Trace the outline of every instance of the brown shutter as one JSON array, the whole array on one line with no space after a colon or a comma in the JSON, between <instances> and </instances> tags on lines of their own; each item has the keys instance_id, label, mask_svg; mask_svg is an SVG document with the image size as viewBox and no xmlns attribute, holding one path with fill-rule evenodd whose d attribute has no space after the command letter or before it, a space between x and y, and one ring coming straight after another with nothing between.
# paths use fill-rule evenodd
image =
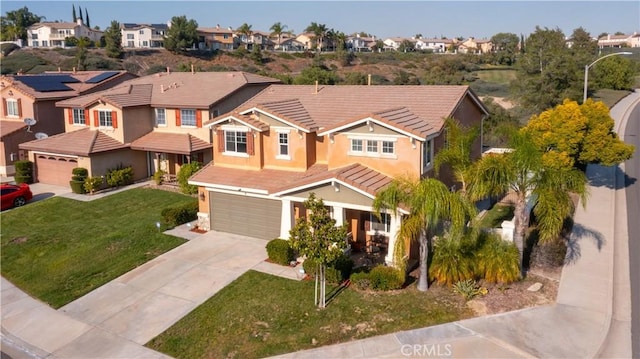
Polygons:
<instances>
[{"instance_id":1,"label":"brown shutter","mask_svg":"<svg viewBox=\"0 0 640 359\"><path fill-rule=\"evenodd\" d=\"M95 127L99 127L99 118L98 111L96 110L93 111L94 119L94 125Z\"/></svg>"},{"instance_id":2,"label":"brown shutter","mask_svg":"<svg viewBox=\"0 0 640 359\"><path fill-rule=\"evenodd\" d=\"M20 98L18 98L17 101L18 117L22 117L22 109L21 102L22 102Z\"/></svg>"},{"instance_id":3,"label":"brown shutter","mask_svg":"<svg viewBox=\"0 0 640 359\"><path fill-rule=\"evenodd\" d=\"M117 117L117 113L116 111L112 111L111 113L112 121L112 126L113 128L117 128L118 126Z\"/></svg>"},{"instance_id":4,"label":"brown shutter","mask_svg":"<svg viewBox=\"0 0 640 359\"><path fill-rule=\"evenodd\" d=\"M196 110L196 126L197 128L201 128L202 126L202 111L200 110Z\"/></svg>"},{"instance_id":5,"label":"brown shutter","mask_svg":"<svg viewBox=\"0 0 640 359\"><path fill-rule=\"evenodd\" d=\"M255 151L253 132L252 131L248 131L250 132L247 132L247 154L250 155L254 155Z\"/></svg>"},{"instance_id":6,"label":"brown shutter","mask_svg":"<svg viewBox=\"0 0 640 359\"><path fill-rule=\"evenodd\" d=\"M177 156L177 161L176 161L179 166L181 166L183 163L183 156L184 155L180 154L175 155Z\"/></svg>"},{"instance_id":7,"label":"brown shutter","mask_svg":"<svg viewBox=\"0 0 640 359\"><path fill-rule=\"evenodd\" d=\"M85 120L85 125L88 126L90 125L90 113L88 109L86 109L84 110Z\"/></svg>"},{"instance_id":8,"label":"brown shutter","mask_svg":"<svg viewBox=\"0 0 640 359\"><path fill-rule=\"evenodd\" d=\"M175 111L176 125L176 126L180 127L181 125L181 118L180 109L176 109Z\"/></svg>"},{"instance_id":9,"label":"brown shutter","mask_svg":"<svg viewBox=\"0 0 640 359\"><path fill-rule=\"evenodd\" d=\"M5 117L8 116L7 101L4 97L2 100L3 110L3 114Z\"/></svg>"},{"instance_id":10,"label":"brown shutter","mask_svg":"<svg viewBox=\"0 0 640 359\"><path fill-rule=\"evenodd\" d=\"M217 139L218 145L217 143L218 152L224 152L225 148L225 134L223 130L222 129L218 129L217 132Z\"/></svg>"},{"instance_id":11,"label":"brown shutter","mask_svg":"<svg viewBox=\"0 0 640 359\"><path fill-rule=\"evenodd\" d=\"M68 122L69 124L73 124L73 110L72 108L68 108L67 110L68 118Z\"/></svg>"}]
</instances>

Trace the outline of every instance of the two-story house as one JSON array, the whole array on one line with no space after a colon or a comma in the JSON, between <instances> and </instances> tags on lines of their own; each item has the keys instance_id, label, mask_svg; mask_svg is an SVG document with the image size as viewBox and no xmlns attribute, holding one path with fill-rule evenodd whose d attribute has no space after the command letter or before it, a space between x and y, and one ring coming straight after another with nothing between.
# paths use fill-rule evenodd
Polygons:
<instances>
[{"instance_id":1,"label":"two-story house","mask_svg":"<svg viewBox=\"0 0 640 359\"><path fill-rule=\"evenodd\" d=\"M128 81L109 90L56 102L56 106L64 111L65 133L21 144L20 148L28 151L29 159L34 162L36 181L67 186L70 178L71 170L76 167L85 167L91 176L103 176L110 169L120 166L133 166L136 180L149 177L161 169L170 174L176 174L182 164L195 160L205 163L212 161L211 135L208 128L203 127L204 122L236 107L268 86L279 81L271 78L240 72L168 72L151 75Z\"/></svg>"},{"instance_id":2,"label":"two-story house","mask_svg":"<svg viewBox=\"0 0 640 359\"><path fill-rule=\"evenodd\" d=\"M607 47L614 48L633 47L640 47L640 33L635 32L631 34L613 35L609 34L598 38L598 47L601 49Z\"/></svg>"},{"instance_id":3,"label":"two-story house","mask_svg":"<svg viewBox=\"0 0 640 359\"><path fill-rule=\"evenodd\" d=\"M348 36L346 43L347 47L350 51L357 52L368 52L372 51L372 47L375 45L377 40L375 36L368 37L360 36L360 34L356 34L355 36Z\"/></svg>"},{"instance_id":4,"label":"two-story house","mask_svg":"<svg viewBox=\"0 0 640 359\"><path fill-rule=\"evenodd\" d=\"M26 153L19 150L19 144L33 140L36 133L44 135L54 135L64 132L65 128L63 117L63 110L55 106L55 102L72 97L106 89L136 77L136 76L125 71L91 71L63 72L47 73L42 74L1 76L0 81L0 94L2 105L2 111L0 119L0 176L11 176L15 173L14 161L26 159Z\"/></svg>"},{"instance_id":5,"label":"two-story house","mask_svg":"<svg viewBox=\"0 0 640 359\"><path fill-rule=\"evenodd\" d=\"M120 28L121 30L121 44L123 48L162 48L164 45L164 37L168 29L168 24L141 24L123 23Z\"/></svg>"},{"instance_id":6,"label":"two-story house","mask_svg":"<svg viewBox=\"0 0 640 359\"><path fill-rule=\"evenodd\" d=\"M234 34L234 32L231 27L227 28L223 28L218 25L213 28L206 28L202 27L197 29L199 49L206 50L233 50L237 48L239 44L239 39Z\"/></svg>"},{"instance_id":7,"label":"two-story house","mask_svg":"<svg viewBox=\"0 0 640 359\"><path fill-rule=\"evenodd\" d=\"M430 50L436 53L445 53L453 42L451 39L422 38L421 38L416 40L416 50Z\"/></svg>"},{"instance_id":8,"label":"two-story house","mask_svg":"<svg viewBox=\"0 0 640 359\"><path fill-rule=\"evenodd\" d=\"M297 219L307 215L303 203L312 191L325 202L337 223L347 223L354 246L366 247L379 238L388 262L392 262L395 237L403 216L384 213L379 220L373 212L372 204L376 193L398 176L422 177L432 176L434 155L445 143L443 132L444 119L451 116L466 125L480 125L488 112L479 99L467 86L338 86L272 85L236 109L203 124L213 131L213 147L215 160L193 176L188 183L199 186L199 227L266 239L289 238L289 232ZM473 157L481 156L481 138L473 146Z\"/></svg>"},{"instance_id":9,"label":"two-story house","mask_svg":"<svg viewBox=\"0 0 640 359\"><path fill-rule=\"evenodd\" d=\"M97 43L103 35L103 31L97 30L86 26L79 17L75 22L42 22L31 25L27 30L27 42L29 47L65 47L65 39L69 37L74 37L78 39L86 37Z\"/></svg>"},{"instance_id":10,"label":"two-story house","mask_svg":"<svg viewBox=\"0 0 640 359\"><path fill-rule=\"evenodd\" d=\"M244 45L248 50L252 50L254 46L259 46L263 50L268 49L273 51L275 43L270 38L270 34L266 32L260 31L254 31L248 36L244 34L236 32L235 36L239 39L240 43Z\"/></svg>"}]
</instances>

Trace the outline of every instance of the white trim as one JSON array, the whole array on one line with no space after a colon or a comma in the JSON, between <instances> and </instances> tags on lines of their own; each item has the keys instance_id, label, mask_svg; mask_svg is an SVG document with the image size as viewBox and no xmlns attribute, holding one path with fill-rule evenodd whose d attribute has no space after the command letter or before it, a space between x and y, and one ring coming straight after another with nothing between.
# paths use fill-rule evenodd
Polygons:
<instances>
[{"instance_id":1,"label":"white trim","mask_svg":"<svg viewBox=\"0 0 640 359\"><path fill-rule=\"evenodd\" d=\"M368 134L348 133L344 133L344 135L346 135L348 139L361 139L368 140L385 141L389 141L396 142L400 139L398 135L380 134L372 135Z\"/></svg>"},{"instance_id":2,"label":"white trim","mask_svg":"<svg viewBox=\"0 0 640 359\"><path fill-rule=\"evenodd\" d=\"M276 199L280 198L274 198L268 195L268 191L264 190L254 189L241 187L222 185L217 185L209 183L200 182L194 181L188 181L188 184L203 187L208 191L220 192L225 193L240 195L240 194L245 195L253 194L256 195L264 195L262 196L256 196L256 197Z\"/></svg>"},{"instance_id":3,"label":"white trim","mask_svg":"<svg viewBox=\"0 0 640 359\"><path fill-rule=\"evenodd\" d=\"M249 154L245 153L228 151L224 151L223 153L222 151L222 155L234 157L249 158L250 156Z\"/></svg>"},{"instance_id":4,"label":"white trim","mask_svg":"<svg viewBox=\"0 0 640 359\"><path fill-rule=\"evenodd\" d=\"M26 150L32 152L34 155L35 156L40 154L45 155L57 156L62 157L66 157L70 158L79 159L80 157L81 156L73 155L69 155L57 153L43 152L36 151L32 150Z\"/></svg>"},{"instance_id":5,"label":"white trim","mask_svg":"<svg viewBox=\"0 0 640 359\"><path fill-rule=\"evenodd\" d=\"M276 155L276 159L283 160L291 160L291 156L289 155Z\"/></svg>"},{"instance_id":6,"label":"white trim","mask_svg":"<svg viewBox=\"0 0 640 359\"><path fill-rule=\"evenodd\" d=\"M224 125L219 128L224 131L243 132L247 133L250 131L249 130L246 126L230 125Z\"/></svg>"},{"instance_id":7,"label":"white trim","mask_svg":"<svg viewBox=\"0 0 640 359\"><path fill-rule=\"evenodd\" d=\"M228 121L232 119L235 121L239 122L248 127L258 132L262 132L262 130L232 115L230 115L222 118L216 121L210 123L205 126L209 128L210 129L212 129L214 125L216 125L223 122ZM234 126L232 125L227 125L229 126ZM226 126L226 125L223 125L223 127Z\"/></svg>"},{"instance_id":8,"label":"white trim","mask_svg":"<svg viewBox=\"0 0 640 359\"><path fill-rule=\"evenodd\" d=\"M287 134L291 133L291 128L285 127L281 127L271 126L271 130L272 129L277 133L287 133Z\"/></svg>"},{"instance_id":9,"label":"white trim","mask_svg":"<svg viewBox=\"0 0 640 359\"><path fill-rule=\"evenodd\" d=\"M239 113L245 115L251 112L258 112L272 118L289 126L297 129L307 133L311 133L311 131L303 128L290 122L283 119L270 113L255 107L252 108Z\"/></svg>"},{"instance_id":10,"label":"white trim","mask_svg":"<svg viewBox=\"0 0 640 359\"><path fill-rule=\"evenodd\" d=\"M411 133L405 131L393 126L370 117L369 117L354 121L342 126L333 129L318 133L318 136L322 136L336 132L338 132L351 127L362 124L367 124L371 122L394 131L402 134L409 137L414 138L420 141L424 141L424 139Z\"/></svg>"}]
</instances>

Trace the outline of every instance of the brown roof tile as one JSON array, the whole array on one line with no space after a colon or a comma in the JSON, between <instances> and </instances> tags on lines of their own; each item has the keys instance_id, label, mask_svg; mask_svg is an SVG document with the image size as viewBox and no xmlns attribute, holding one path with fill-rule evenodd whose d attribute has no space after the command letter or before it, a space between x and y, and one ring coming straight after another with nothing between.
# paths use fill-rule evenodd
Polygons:
<instances>
[{"instance_id":1,"label":"brown roof tile","mask_svg":"<svg viewBox=\"0 0 640 359\"><path fill-rule=\"evenodd\" d=\"M19 121L7 121L4 120L0 121L0 138L4 138L6 136L16 132L27 127L23 122Z\"/></svg>"},{"instance_id":2,"label":"brown roof tile","mask_svg":"<svg viewBox=\"0 0 640 359\"><path fill-rule=\"evenodd\" d=\"M91 154L130 147L99 131L87 129L79 130L56 135L43 139L36 140L20 144L18 148L28 150L64 154L70 155L87 156Z\"/></svg>"},{"instance_id":3,"label":"brown roof tile","mask_svg":"<svg viewBox=\"0 0 640 359\"><path fill-rule=\"evenodd\" d=\"M188 155L195 151L211 148L212 145L190 134L165 133L155 132L151 132L137 139L131 143L131 148L135 150L150 151L164 152L182 154Z\"/></svg>"},{"instance_id":4,"label":"brown roof tile","mask_svg":"<svg viewBox=\"0 0 640 359\"><path fill-rule=\"evenodd\" d=\"M317 129L317 128L313 120L302 104L298 99L288 99L290 100L277 101L260 104L257 108L274 115L284 120L292 123L310 131Z\"/></svg>"}]
</instances>

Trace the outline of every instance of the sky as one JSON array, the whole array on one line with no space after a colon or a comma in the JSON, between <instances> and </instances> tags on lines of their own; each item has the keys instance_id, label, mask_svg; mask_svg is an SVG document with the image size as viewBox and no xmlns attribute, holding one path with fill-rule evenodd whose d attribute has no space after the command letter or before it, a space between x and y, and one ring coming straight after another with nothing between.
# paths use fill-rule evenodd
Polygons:
<instances>
[{"instance_id":1,"label":"sky","mask_svg":"<svg viewBox=\"0 0 640 359\"><path fill-rule=\"evenodd\" d=\"M286 30L301 33L312 21L345 33L366 32L379 38L396 37L410 37L420 34L425 37L463 37L488 38L500 32L507 32L527 36L535 31L536 26L552 29L559 28L568 37L577 27L582 27L595 37L602 33L627 33L640 32L640 1L373 1L222 1L206 0L202 1L158 0L134 1L26 1L0 0L1 14L26 6L34 14L45 17L47 21L71 21L73 5L89 12L91 27L98 25L103 30L114 20L123 23L166 23L174 16L184 15L189 19L195 19L200 27L231 27L235 29L244 23L251 25L252 30L270 32L269 28L277 22L287 26Z\"/></svg>"}]
</instances>

